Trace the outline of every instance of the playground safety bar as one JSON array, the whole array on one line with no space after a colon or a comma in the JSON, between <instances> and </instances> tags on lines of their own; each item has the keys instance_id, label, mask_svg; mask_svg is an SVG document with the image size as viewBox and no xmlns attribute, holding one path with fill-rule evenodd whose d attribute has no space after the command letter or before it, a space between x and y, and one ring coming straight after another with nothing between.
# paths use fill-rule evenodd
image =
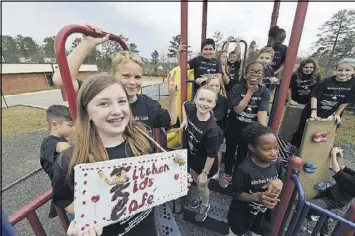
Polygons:
<instances>
[{"instance_id":1,"label":"playground safety bar","mask_svg":"<svg viewBox=\"0 0 355 236\"><path fill-rule=\"evenodd\" d=\"M57 33L55 41L55 48L56 56L59 68L63 82L65 90L65 95L67 99L73 119L75 120L76 116L76 96L73 85L68 64L66 56L65 44L67 39L71 34L76 33L81 33L89 36L98 37L103 37L109 33L103 32L100 34L89 28L84 26L78 25L69 25L64 27ZM110 33L109 39L118 42L124 50L128 50L126 43L118 36Z\"/></svg>"},{"instance_id":2,"label":"playground safety bar","mask_svg":"<svg viewBox=\"0 0 355 236\"><path fill-rule=\"evenodd\" d=\"M9 217L9 221L12 226L14 226L25 218L28 220L36 236L45 236L47 235L40 221L36 212L36 210L47 202L52 199L52 190L48 190L48 191L41 195L37 198ZM62 209L56 207L57 214L59 217L64 230L66 232L69 225L68 219L67 219L66 215Z\"/></svg>"},{"instance_id":3,"label":"playground safety bar","mask_svg":"<svg viewBox=\"0 0 355 236\"><path fill-rule=\"evenodd\" d=\"M248 49L247 42L243 40L240 40L240 43L243 43L245 48L244 53L244 55L242 63L242 69L241 73L243 74L244 73L246 64L247 52ZM223 49L225 45L227 42L227 41L223 43L222 48ZM234 42L235 44L236 40L234 39L229 42Z\"/></svg>"}]
</instances>

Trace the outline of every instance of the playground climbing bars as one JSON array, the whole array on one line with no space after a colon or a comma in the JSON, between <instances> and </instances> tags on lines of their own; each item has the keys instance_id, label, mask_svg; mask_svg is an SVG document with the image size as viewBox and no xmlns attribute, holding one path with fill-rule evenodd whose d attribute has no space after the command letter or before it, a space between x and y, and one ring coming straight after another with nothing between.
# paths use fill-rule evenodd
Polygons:
<instances>
[{"instance_id":1,"label":"playground climbing bars","mask_svg":"<svg viewBox=\"0 0 355 236\"><path fill-rule=\"evenodd\" d=\"M91 36L98 37L104 37L107 33L103 31L100 35L93 30L87 27L79 25L69 25L62 28L58 33L56 37L55 44L55 48L56 56L59 68L65 89L65 93L70 109L73 119L77 118L76 117L76 96L71 78L70 72L66 56L65 44L67 39L71 34L76 33L80 33ZM118 42L124 50L128 50L128 48L124 41L117 35L110 34L109 39L113 40Z\"/></svg>"}]
</instances>

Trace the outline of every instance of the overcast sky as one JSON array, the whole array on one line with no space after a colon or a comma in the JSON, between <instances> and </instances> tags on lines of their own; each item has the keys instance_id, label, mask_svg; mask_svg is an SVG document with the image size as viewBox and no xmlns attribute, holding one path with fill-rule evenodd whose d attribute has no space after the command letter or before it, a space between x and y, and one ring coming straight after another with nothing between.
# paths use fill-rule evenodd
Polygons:
<instances>
[{"instance_id":1,"label":"overcast sky","mask_svg":"<svg viewBox=\"0 0 355 236\"><path fill-rule=\"evenodd\" d=\"M69 2L2 2L2 34L14 36L18 34L33 37L37 42L41 42L44 37L54 35L64 26L70 24L83 24L87 22L94 22L101 26L105 31L123 35L129 38L131 42L136 43L141 56L150 57L152 51L156 49L160 53L167 52L171 38L180 33L180 2L103 2L99 3ZM207 37L211 37L214 31L221 31L226 39L229 35L240 36L249 43L254 39L260 48L267 43L267 35L273 6L273 2L208 2ZM303 56L309 54L312 44L316 39L318 28L335 13L342 9L355 9L355 2L310 2L299 50L299 54ZM189 3L189 28L188 33L189 44L194 52L198 52L200 47L201 34L202 2ZM286 30L287 36L285 43L288 44L297 4L296 2L281 2L278 25ZM70 40L78 35L73 35Z\"/></svg>"}]
</instances>

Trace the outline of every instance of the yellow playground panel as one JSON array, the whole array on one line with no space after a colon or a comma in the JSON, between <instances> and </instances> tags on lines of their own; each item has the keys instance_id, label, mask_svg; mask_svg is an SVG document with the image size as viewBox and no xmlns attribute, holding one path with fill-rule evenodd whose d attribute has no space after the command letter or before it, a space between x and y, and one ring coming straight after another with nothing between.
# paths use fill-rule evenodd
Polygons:
<instances>
[{"instance_id":1,"label":"yellow playground panel","mask_svg":"<svg viewBox=\"0 0 355 236\"><path fill-rule=\"evenodd\" d=\"M181 130L180 128L178 129L173 129L168 131L167 136L168 147L171 148L179 146L181 143ZM180 66L178 66L174 68L169 72L169 75L174 73L175 71L175 80L176 84L181 85L181 71ZM181 89L179 89L177 95L177 112L180 122L182 122L182 114L181 110L182 104L180 104L181 98ZM191 101L192 99L192 90L193 86L192 83L187 83L186 87L187 95L187 101ZM194 70L188 70L187 75L187 79L190 80L194 80Z\"/></svg>"}]
</instances>

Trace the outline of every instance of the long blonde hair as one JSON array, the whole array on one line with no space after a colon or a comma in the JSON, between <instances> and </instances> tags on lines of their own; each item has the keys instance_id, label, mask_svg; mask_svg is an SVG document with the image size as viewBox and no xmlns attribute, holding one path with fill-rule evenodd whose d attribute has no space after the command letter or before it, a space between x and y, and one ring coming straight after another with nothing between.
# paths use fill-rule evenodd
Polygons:
<instances>
[{"instance_id":1,"label":"long blonde hair","mask_svg":"<svg viewBox=\"0 0 355 236\"><path fill-rule=\"evenodd\" d=\"M221 74L218 74L218 76L208 76L207 74L208 78L206 82L206 85L210 85L208 84L212 81L210 80L217 79L218 79L220 84L220 92L219 90L218 95L220 95L226 97L227 97L227 93L225 88L224 83L221 77Z\"/></svg>"},{"instance_id":2,"label":"long blonde hair","mask_svg":"<svg viewBox=\"0 0 355 236\"><path fill-rule=\"evenodd\" d=\"M143 68L144 63L143 62L141 58L132 52L128 51L121 51L123 52L116 53L111 56L111 65L110 74L114 76L117 72L117 69L119 65L128 63L129 62L133 62L137 64Z\"/></svg>"},{"instance_id":3,"label":"long blonde hair","mask_svg":"<svg viewBox=\"0 0 355 236\"><path fill-rule=\"evenodd\" d=\"M108 160L108 154L101 140L95 125L90 121L87 109L88 104L95 96L108 87L114 84L119 84L125 92L123 85L112 76L105 74L99 74L92 77L84 83L77 96L77 117L75 123L75 128L72 137L73 151L68 170L68 178L72 173L73 167L78 164L99 162ZM123 136L135 156L146 154L150 152L150 145L147 139L142 132L148 133L145 126L135 122L131 113L128 124L124 131Z\"/></svg>"}]
</instances>

